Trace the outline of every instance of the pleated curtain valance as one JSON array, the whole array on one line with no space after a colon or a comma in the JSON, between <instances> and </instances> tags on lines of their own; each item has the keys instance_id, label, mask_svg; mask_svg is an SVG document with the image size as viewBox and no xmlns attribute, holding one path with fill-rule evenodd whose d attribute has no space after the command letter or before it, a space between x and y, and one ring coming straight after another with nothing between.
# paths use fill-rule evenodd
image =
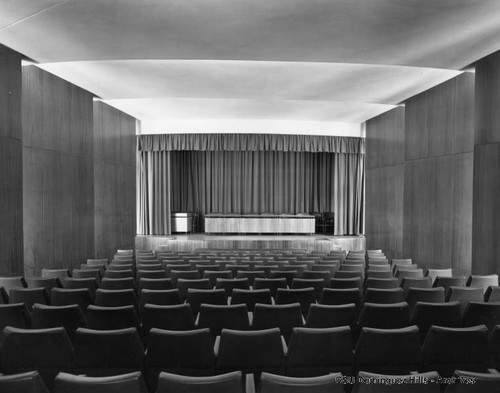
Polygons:
<instances>
[{"instance_id":1,"label":"pleated curtain valance","mask_svg":"<svg viewBox=\"0 0 500 393\"><path fill-rule=\"evenodd\" d=\"M262 134L161 134L157 135L139 135L137 146L139 151L274 151L297 152L321 152L365 154L365 138L330 136L301 135Z\"/></svg>"}]
</instances>

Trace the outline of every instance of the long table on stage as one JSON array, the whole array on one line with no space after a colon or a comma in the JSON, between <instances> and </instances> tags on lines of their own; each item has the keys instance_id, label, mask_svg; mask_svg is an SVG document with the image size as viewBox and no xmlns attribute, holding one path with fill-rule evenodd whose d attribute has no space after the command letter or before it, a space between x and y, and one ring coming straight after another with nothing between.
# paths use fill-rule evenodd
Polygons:
<instances>
[{"instance_id":1,"label":"long table on stage","mask_svg":"<svg viewBox=\"0 0 500 393\"><path fill-rule=\"evenodd\" d=\"M209 234L222 233L226 234L230 233L263 234L267 233L276 234L311 234L315 233L315 218L313 215L303 214L290 215L286 214L277 215L273 214L244 214L240 215L234 214L212 214L205 214L205 233Z\"/></svg>"}]
</instances>

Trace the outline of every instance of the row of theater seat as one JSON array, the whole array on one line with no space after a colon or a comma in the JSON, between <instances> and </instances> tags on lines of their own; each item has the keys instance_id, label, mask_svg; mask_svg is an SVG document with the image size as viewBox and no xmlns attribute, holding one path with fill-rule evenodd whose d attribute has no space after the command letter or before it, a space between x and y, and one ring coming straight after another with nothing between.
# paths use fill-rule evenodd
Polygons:
<instances>
[{"instance_id":1,"label":"row of theater seat","mask_svg":"<svg viewBox=\"0 0 500 393\"><path fill-rule=\"evenodd\" d=\"M88 327L93 329L106 330L130 327L135 327L146 336L152 327L170 330L188 330L197 327L208 327L213 335L218 335L223 328L240 329L259 329L279 327L284 337L288 338L293 328L303 326L315 328L332 327L348 325L355 334L361 327L388 328L398 328L413 325L417 325L424 336L431 325L454 327L464 327L484 324L491 330L495 325L500 324L500 303L470 302L462 314L460 302L417 302L412 308L405 302L385 304L373 303L364 303L360 310L353 301L359 297L359 290L342 290L346 304L307 304L306 311L300 303L274 304L259 303L256 296L252 296L253 304L242 298L240 304L228 305L224 290L203 290L189 289L188 294L188 303L182 303L177 290L167 290L171 297L167 305L146 303L138 310L136 305L103 306L89 305L83 309L72 300L67 300L68 305L54 306L35 303L31 311L23 303L0 305L0 327L11 326L22 328L42 328L64 326L71 336L77 327ZM272 301L268 290L243 291L246 295L264 295ZM236 289L230 302L237 298L239 292ZM128 295L135 295L128 289ZM358 297L346 297L352 295Z\"/></svg>"},{"instance_id":2,"label":"row of theater seat","mask_svg":"<svg viewBox=\"0 0 500 393\"><path fill-rule=\"evenodd\" d=\"M390 376L376 373L360 372L356 378L346 377L339 373L330 373L323 376L303 378L290 377L267 373L256 376L236 371L215 376L184 376L163 372L159 374L157 393L289 393L343 393L353 385L352 393L406 393L410 392L429 393L441 393L442 387L441 378L437 372L433 372L396 376ZM140 371L109 377L91 377L60 373L55 377L55 393L108 393L112 392L129 393L148 393ZM500 381L500 374L486 373L479 373L457 370L446 386L445 393L460 393L497 392ZM39 375L36 371L0 377L0 391L12 392L49 393Z\"/></svg>"},{"instance_id":3,"label":"row of theater seat","mask_svg":"<svg viewBox=\"0 0 500 393\"><path fill-rule=\"evenodd\" d=\"M295 328L287 346L277 328L249 332L225 329L215 341L207 328L180 332L153 329L149 334L147 352L135 328L107 331L101 331L79 328L71 341L63 328L29 330L5 327L2 334L1 370L5 375L37 370L48 388L52 391L55 377L59 372L82 374L94 377L109 376L138 371L143 372L150 393L156 391L159 372L163 371L183 375L213 375L236 371L256 374L267 372L297 377L307 377L323 375L333 372L339 372L350 377L361 371L392 375L397 375L433 371L444 377L451 377L456 369L483 373L500 367L500 326L496 327L490 335L484 325L466 328L431 327L422 345L418 328L414 326L400 329L381 329L363 328L354 351L350 342L351 332L349 326L321 329Z\"/></svg>"}]
</instances>

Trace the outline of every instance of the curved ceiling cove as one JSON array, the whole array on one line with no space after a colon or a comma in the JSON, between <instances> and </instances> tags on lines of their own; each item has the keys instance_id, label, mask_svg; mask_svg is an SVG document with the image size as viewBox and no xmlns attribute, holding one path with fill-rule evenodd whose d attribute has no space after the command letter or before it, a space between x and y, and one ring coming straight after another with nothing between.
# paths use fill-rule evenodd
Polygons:
<instances>
[{"instance_id":1,"label":"curved ceiling cove","mask_svg":"<svg viewBox=\"0 0 500 393\"><path fill-rule=\"evenodd\" d=\"M34 60L40 67L90 91L104 101L136 117L144 123L143 132L153 123L156 131L165 126L183 129L183 123L201 125L204 119L213 127L228 127L236 121L269 127L269 132L281 132L277 124L303 126L305 122L324 125L326 129L361 130L360 124L370 118L386 111L408 98L455 76L466 66L500 48L500 2L496 0L256 0L250 2L246 0L148 0L140 2L127 0L7 0L0 2L0 42ZM359 125L344 128L340 124Z\"/></svg>"}]
</instances>

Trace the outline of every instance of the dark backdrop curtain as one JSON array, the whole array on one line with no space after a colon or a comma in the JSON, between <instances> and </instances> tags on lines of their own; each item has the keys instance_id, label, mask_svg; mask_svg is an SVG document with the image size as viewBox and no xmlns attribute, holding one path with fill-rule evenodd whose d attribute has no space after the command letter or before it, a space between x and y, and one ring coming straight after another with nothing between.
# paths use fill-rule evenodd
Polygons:
<instances>
[{"instance_id":1,"label":"dark backdrop curtain","mask_svg":"<svg viewBox=\"0 0 500 393\"><path fill-rule=\"evenodd\" d=\"M224 213L286 213L335 212L335 234L359 234L364 232L364 140L357 138L273 135L246 135L218 134L168 135L143 135L138 138L138 234L170 234L170 212L196 211L202 215L213 212ZM223 146L226 150L217 150Z\"/></svg>"}]
</instances>

